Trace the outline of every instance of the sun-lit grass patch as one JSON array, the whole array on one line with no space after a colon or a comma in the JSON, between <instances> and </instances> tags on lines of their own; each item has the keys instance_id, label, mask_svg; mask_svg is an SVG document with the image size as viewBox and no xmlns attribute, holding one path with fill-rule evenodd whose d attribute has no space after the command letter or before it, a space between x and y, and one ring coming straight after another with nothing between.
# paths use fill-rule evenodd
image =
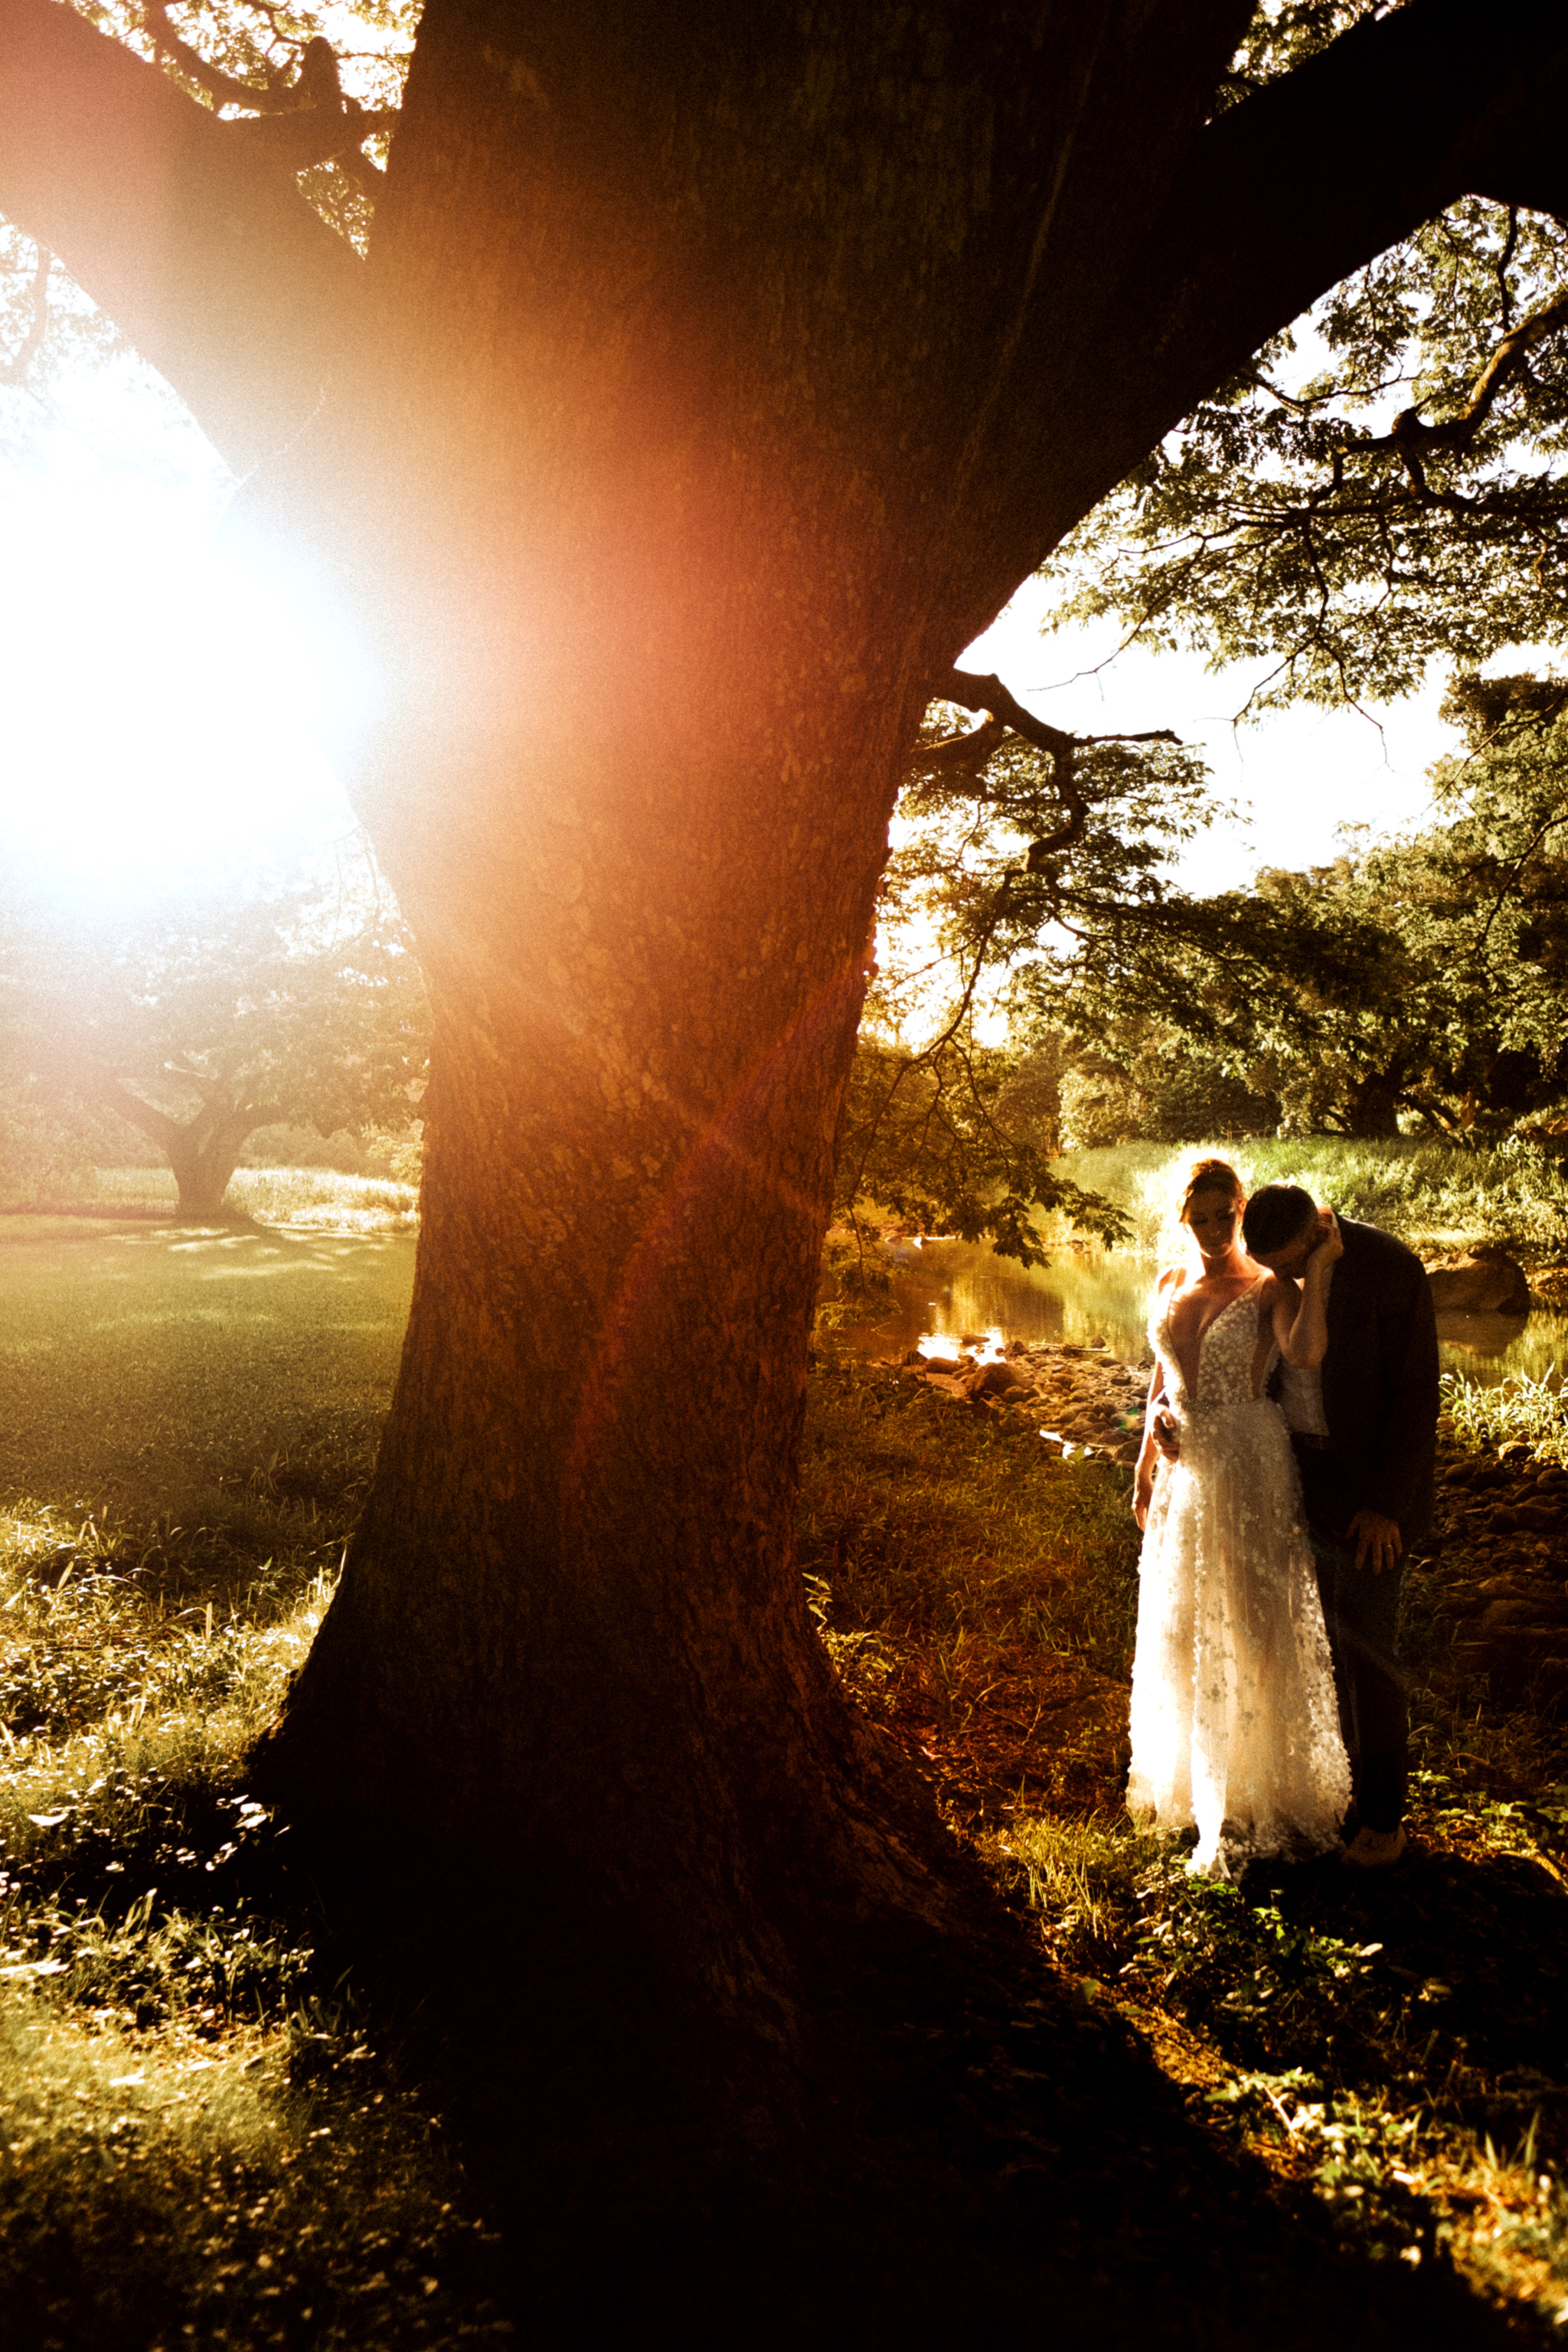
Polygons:
<instances>
[{"instance_id":1,"label":"sun-lit grass patch","mask_svg":"<svg viewBox=\"0 0 1568 2352\"><path fill-rule=\"evenodd\" d=\"M1456 1436L1470 1445L1521 1445L1539 1459L1568 1465L1568 1391L1555 1365L1539 1380L1520 1372L1495 1385L1484 1385L1450 1373L1443 1377L1444 1410Z\"/></svg>"},{"instance_id":2,"label":"sun-lit grass patch","mask_svg":"<svg viewBox=\"0 0 1568 2352\"><path fill-rule=\"evenodd\" d=\"M14 1478L0 1512L0 2335L7 2344L413 2346L505 2339L496 2249L432 2115L373 2042L339 1965L323 1952L312 1890L245 1783L244 1758L313 1639L369 1475L406 1305L409 1244L396 1236L284 1239L189 1234L184 1228L59 1233L18 1219L0 1235L6 1309L0 1363Z\"/></svg>"},{"instance_id":3,"label":"sun-lit grass patch","mask_svg":"<svg viewBox=\"0 0 1568 2352\"><path fill-rule=\"evenodd\" d=\"M494 2303L494 2241L462 2206L463 2182L426 2113L382 2074L353 2034L313 2028L310 2014L203 2034L179 2012L140 2029L122 2006L69 2002L48 1980L0 1985L0 2303L9 2343L412 2345L505 2340L512 2333Z\"/></svg>"},{"instance_id":4,"label":"sun-lit grass patch","mask_svg":"<svg viewBox=\"0 0 1568 2352\"><path fill-rule=\"evenodd\" d=\"M1192 2104L1293 2189L1309 2190L1353 2244L1378 2258L1452 2263L1479 2292L1558 2317L1568 2294L1568 2156L1560 2122L1546 2135L1542 2110L1560 2113L1563 2054L1556 2038L1538 2051L1539 2068L1498 2063L1517 2053L1489 2049L1461 2006L1478 1932L1508 1935L1505 1917L1467 1922L1438 1967L1423 1968L1405 1917L1375 1919L1354 1889L1349 1915L1331 1863L1296 1879L1277 1870L1254 1888L1187 1877L1184 1841L1155 1836L1116 1816L1020 1816L982 1844L996 1871L1039 1918L1047 1946L1092 2001L1116 2008L1188 2088ZM1528 1871L1554 1865L1517 1807L1434 1802L1457 1792L1431 1782L1416 1795L1415 1824L1430 1835L1464 1815L1475 1863L1505 1855Z\"/></svg>"},{"instance_id":5,"label":"sun-lit grass patch","mask_svg":"<svg viewBox=\"0 0 1568 2352\"><path fill-rule=\"evenodd\" d=\"M233 1550L243 1578L263 1559L341 1538L368 1476L405 1325L415 1246L410 1236L85 1223L70 1230L22 1218L0 1221L0 1500L32 1494L71 1520L126 1517L147 1542L177 1527L188 1542Z\"/></svg>"},{"instance_id":6,"label":"sun-lit grass patch","mask_svg":"<svg viewBox=\"0 0 1568 2352\"><path fill-rule=\"evenodd\" d=\"M1068 1155L1057 1165L1079 1186L1105 1193L1131 1218L1135 1248L1159 1253L1171 1245L1179 1172L1199 1150L1230 1160L1250 1190L1269 1181L1295 1182L1347 1215L1391 1230L1426 1258L1454 1254L1484 1241L1506 1247L1528 1265L1556 1263L1568 1248L1568 1176L1537 1147L1524 1143L1478 1150L1423 1139L1358 1142L1331 1137L1292 1139L1247 1139L1179 1146L1132 1143Z\"/></svg>"},{"instance_id":7,"label":"sun-lit grass patch","mask_svg":"<svg viewBox=\"0 0 1568 2352\"><path fill-rule=\"evenodd\" d=\"M93 1691L79 1681L68 1694L74 1726L14 1738L0 1770L0 2302L19 2342L191 2341L430 2344L510 2335L494 2297L494 2251L429 2113L366 2042L351 1996L319 1959L309 1890L287 1883L286 1843L242 1787L243 1753L308 1643L327 1596L321 1578L261 1624L197 1622L145 1651L145 1713L92 1715Z\"/></svg>"},{"instance_id":8,"label":"sun-lit grass patch","mask_svg":"<svg viewBox=\"0 0 1568 2352\"><path fill-rule=\"evenodd\" d=\"M1255 1866L1239 1886L1186 1876L1190 1840L1139 1828L1121 1808L1137 1539L1126 1506L1126 1474L1108 1465L1039 1466L1026 1438L876 1368L824 1363L813 1386L804 1493L803 1547L830 1646L852 1686L930 1764L945 1806L1074 1987L1085 2015L1119 2013L1217 2136L1263 2162L1286 2201L1310 2200L1359 2252L1411 2267L1453 2265L1479 2294L1555 2321L1568 2293L1568 1727L1560 1709L1496 1701L1487 1682L1423 1681L1424 1570L1412 1572L1415 1769L1409 1818L1418 1858L1383 1880L1359 1881L1334 1859Z\"/></svg>"},{"instance_id":9,"label":"sun-lit grass patch","mask_svg":"<svg viewBox=\"0 0 1568 2352\"><path fill-rule=\"evenodd\" d=\"M264 1224L345 1233L412 1232L417 1225L418 1185L389 1176L357 1175L322 1167L281 1166L237 1169L226 1193L221 1219L250 1219ZM84 1168L49 1182L41 1194L30 1181L0 1181L0 1203L14 1211L32 1207L46 1214L96 1216L116 1213L178 1220L178 1191L172 1171L164 1165Z\"/></svg>"},{"instance_id":10,"label":"sun-lit grass patch","mask_svg":"<svg viewBox=\"0 0 1568 2352\"><path fill-rule=\"evenodd\" d=\"M343 1174L328 1169L284 1167L237 1170L229 1185L227 1204L261 1223L349 1232L411 1232L417 1223L418 1187L388 1178Z\"/></svg>"}]
</instances>

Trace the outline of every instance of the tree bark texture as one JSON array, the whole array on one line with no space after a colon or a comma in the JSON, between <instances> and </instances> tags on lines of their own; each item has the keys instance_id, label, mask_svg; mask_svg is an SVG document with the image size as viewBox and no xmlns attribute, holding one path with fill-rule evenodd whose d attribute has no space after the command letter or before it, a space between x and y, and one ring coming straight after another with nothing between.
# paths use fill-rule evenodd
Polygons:
<instances>
[{"instance_id":1,"label":"tree bark texture","mask_svg":"<svg viewBox=\"0 0 1568 2352\"><path fill-rule=\"evenodd\" d=\"M356 785L362 810L421 944L436 1022L418 1274L403 1365L372 1496L332 1611L258 1769L299 1815L483 1852L538 1905L721 2012L788 2038L792 1952L848 1917L946 1912L922 1820L839 1697L807 1620L789 1540L810 1306L888 822L903 761L931 687L1046 551L1211 386L1316 293L1468 185L1479 138L1544 139L1566 43L1557 10L1502 6L1479 41L1471 10L1418 0L1259 99L1205 122L1250 0L1097 0L1097 5L815 5L433 2L425 16L369 260L323 405L312 415L310 318L270 396L310 418L258 486L332 565L382 646L387 715ZM92 291L93 228L58 248ZM18 176L0 152L0 201L29 223ZM5 33L48 0L0 0Z\"/></svg>"}]
</instances>

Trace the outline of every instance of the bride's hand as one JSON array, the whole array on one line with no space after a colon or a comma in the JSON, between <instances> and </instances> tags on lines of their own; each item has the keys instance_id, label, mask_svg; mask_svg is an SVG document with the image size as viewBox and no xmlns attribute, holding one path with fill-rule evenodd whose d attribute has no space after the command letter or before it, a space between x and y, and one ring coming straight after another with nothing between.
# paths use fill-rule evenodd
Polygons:
<instances>
[{"instance_id":1,"label":"bride's hand","mask_svg":"<svg viewBox=\"0 0 1568 2352\"><path fill-rule=\"evenodd\" d=\"M1144 1530L1152 1501L1155 1466L1150 1449L1145 1445L1137 1466L1131 1507L1135 1520L1141 1531Z\"/></svg>"}]
</instances>

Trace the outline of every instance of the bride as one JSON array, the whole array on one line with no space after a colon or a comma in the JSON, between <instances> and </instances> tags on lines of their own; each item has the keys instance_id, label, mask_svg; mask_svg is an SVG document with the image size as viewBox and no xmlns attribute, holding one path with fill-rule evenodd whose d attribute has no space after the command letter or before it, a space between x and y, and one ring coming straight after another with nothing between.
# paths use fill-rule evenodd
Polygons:
<instances>
[{"instance_id":1,"label":"bride","mask_svg":"<svg viewBox=\"0 0 1568 2352\"><path fill-rule=\"evenodd\" d=\"M1325 1280L1343 1246L1334 1227L1309 1258L1300 1285L1254 1265L1238 1240L1245 1191L1226 1161L1204 1158L1191 1169L1180 1211L1202 1269L1173 1268L1160 1276L1150 1337L1157 1358L1136 1477L1134 1511L1144 1534L1131 1706L1129 1810L1171 1830L1196 1822L1199 1843L1188 1868L1225 1878L1250 1856L1332 1847L1350 1801L1350 1773L1340 1733L1331 1659L1288 1429L1266 1388L1279 1356L1294 1367L1319 1365L1326 1349Z\"/></svg>"}]
</instances>

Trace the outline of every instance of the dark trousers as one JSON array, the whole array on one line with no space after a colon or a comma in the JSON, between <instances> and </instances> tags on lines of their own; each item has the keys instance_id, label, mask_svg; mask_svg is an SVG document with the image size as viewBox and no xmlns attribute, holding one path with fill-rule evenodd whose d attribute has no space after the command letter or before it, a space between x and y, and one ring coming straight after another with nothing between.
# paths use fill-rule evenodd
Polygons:
<instances>
[{"instance_id":1,"label":"dark trousers","mask_svg":"<svg viewBox=\"0 0 1568 2352\"><path fill-rule=\"evenodd\" d=\"M1356 1568L1353 1544L1347 1543L1345 1497L1338 1489L1337 1465L1331 1454L1298 1447L1308 1522L1334 1670L1342 1731L1350 1761L1353 1801L1360 1825L1388 1832L1398 1827L1405 1802L1408 1759L1407 1687L1396 1654L1403 1562L1375 1574L1369 1566Z\"/></svg>"}]
</instances>

